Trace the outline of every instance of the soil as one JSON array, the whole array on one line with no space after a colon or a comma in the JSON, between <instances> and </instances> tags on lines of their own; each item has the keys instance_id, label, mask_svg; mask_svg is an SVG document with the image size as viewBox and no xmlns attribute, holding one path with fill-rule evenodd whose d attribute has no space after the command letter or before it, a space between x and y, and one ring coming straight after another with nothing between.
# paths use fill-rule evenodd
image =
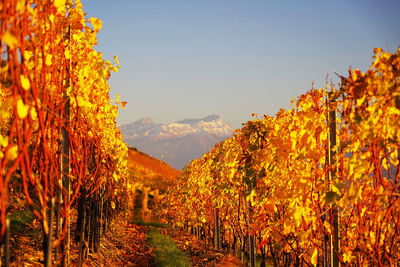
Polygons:
<instances>
[{"instance_id":1,"label":"soil","mask_svg":"<svg viewBox=\"0 0 400 267\"><path fill-rule=\"evenodd\" d=\"M132 210L129 217L127 213L122 212L112 221L108 230L102 235L99 249L97 253L89 252L86 258L83 262L83 266L126 266L151 267L151 264L154 260L155 255L153 250L146 241L147 233L152 226L133 224L135 213L136 211ZM206 244L204 240L199 240L193 235L184 231L174 230L167 228L161 228L162 233L169 236L176 242L178 246L190 259L191 265L196 267L205 266L245 266L233 256L214 249L211 244ZM42 231L40 223L35 219L21 226L19 230L11 234L10 239L10 266L43 266L44 259L42 246ZM75 225L77 214L76 210L72 208L71 217L71 237L70 260L70 266L78 266L79 246L74 240ZM13 203L14 211L28 209L23 200L21 203ZM53 261L53 266L60 266L59 261Z\"/></svg>"}]
</instances>

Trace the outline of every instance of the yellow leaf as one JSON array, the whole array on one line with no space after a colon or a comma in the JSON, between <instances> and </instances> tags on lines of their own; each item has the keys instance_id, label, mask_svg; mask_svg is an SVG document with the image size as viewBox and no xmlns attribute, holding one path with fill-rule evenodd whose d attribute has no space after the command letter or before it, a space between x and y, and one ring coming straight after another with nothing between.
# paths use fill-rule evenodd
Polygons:
<instances>
[{"instance_id":1,"label":"yellow leaf","mask_svg":"<svg viewBox=\"0 0 400 267\"><path fill-rule=\"evenodd\" d=\"M371 231L370 232L370 241L372 245L375 245L376 239L376 237L375 232Z\"/></svg>"},{"instance_id":2,"label":"yellow leaf","mask_svg":"<svg viewBox=\"0 0 400 267\"><path fill-rule=\"evenodd\" d=\"M25 0L18 0L17 3L16 9L21 13L25 11Z\"/></svg>"},{"instance_id":3,"label":"yellow leaf","mask_svg":"<svg viewBox=\"0 0 400 267\"><path fill-rule=\"evenodd\" d=\"M65 2L67 1L63 0L54 0L54 5L57 9L58 12L64 12L65 10Z\"/></svg>"},{"instance_id":4,"label":"yellow leaf","mask_svg":"<svg viewBox=\"0 0 400 267\"><path fill-rule=\"evenodd\" d=\"M7 147L8 145L8 140L9 140L8 136L2 136L0 133L0 145L4 147Z\"/></svg>"},{"instance_id":5,"label":"yellow leaf","mask_svg":"<svg viewBox=\"0 0 400 267\"><path fill-rule=\"evenodd\" d=\"M302 211L299 209L297 209L294 213L293 215L297 226L298 227L300 226L302 217Z\"/></svg>"},{"instance_id":6,"label":"yellow leaf","mask_svg":"<svg viewBox=\"0 0 400 267\"><path fill-rule=\"evenodd\" d=\"M90 19L92 26L93 24L93 27L96 33L97 32L102 28L102 21L99 19L95 17L93 17Z\"/></svg>"},{"instance_id":7,"label":"yellow leaf","mask_svg":"<svg viewBox=\"0 0 400 267\"><path fill-rule=\"evenodd\" d=\"M118 55L116 55L115 57L114 55L114 60L116 64L119 64L119 62L117 58L118 58Z\"/></svg>"},{"instance_id":8,"label":"yellow leaf","mask_svg":"<svg viewBox=\"0 0 400 267\"><path fill-rule=\"evenodd\" d=\"M17 104L17 112L20 119L23 119L27 117L28 111L29 106L24 104L22 100L23 99L18 99Z\"/></svg>"},{"instance_id":9,"label":"yellow leaf","mask_svg":"<svg viewBox=\"0 0 400 267\"><path fill-rule=\"evenodd\" d=\"M2 38L2 42L3 42L12 49L13 49L17 46L18 42L16 38L13 34L12 35L8 29L3 35Z\"/></svg>"},{"instance_id":10,"label":"yellow leaf","mask_svg":"<svg viewBox=\"0 0 400 267\"><path fill-rule=\"evenodd\" d=\"M30 88L30 82L28 78L24 75L21 75L20 77L21 81L21 85L24 90L29 90Z\"/></svg>"},{"instance_id":11,"label":"yellow leaf","mask_svg":"<svg viewBox=\"0 0 400 267\"><path fill-rule=\"evenodd\" d=\"M116 207L114 202L112 201L111 203L112 209L116 209L114 208Z\"/></svg>"},{"instance_id":12,"label":"yellow leaf","mask_svg":"<svg viewBox=\"0 0 400 267\"><path fill-rule=\"evenodd\" d=\"M389 170L390 166L386 158L383 158L382 162L382 166L387 170Z\"/></svg>"},{"instance_id":13,"label":"yellow leaf","mask_svg":"<svg viewBox=\"0 0 400 267\"><path fill-rule=\"evenodd\" d=\"M49 66L52 64L52 60L53 56L51 54L47 54L49 55L46 55L46 59L45 63L48 67Z\"/></svg>"},{"instance_id":14,"label":"yellow leaf","mask_svg":"<svg viewBox=\"0 0 400 267\"><path fill-rule=\"evenodd\" d=\"M343 261L346 262L351 262L352 253L350 250L344 253L343 254Z\"/></svg>"},{"instance_id":15,"label":"yellow leaf","mask_svg":"<svg viewBox=\"0 0 400 267\"><path fill-rule=\"evenodd\" d=\"M364 96L356 100L357 106L361 106L361 105L364 101L366 97L365 98L365 94Z\"/></svg>"},{"instance_id":16,"label":"yellow leaf","mask_svg":"<svg viewBox=\"0 0 400 267\"><path fill-rule=\"evenodd\" d=\"M291 101L291 105L293 108L293 105L296 99L296 97L294 97Z\"/></svg>"},{"instance_id":17,"label":"yellow leaf","mask_svg":"<svg viewBox=\"0 0 400 267\"><path fill-rule=\"evenodd\" d=\"M326 230L330 235L331 232L331 226L329 222L328 221L324 221L324 226Z\"/></svg>"},{"instance_id":18,"label":"yellow leaf","mask_svg":"<svg viewBox=\"0 0 400 267\"><path fill-rule=\"evenodd\" d=\"M118 178L119 178L118 174L114 172L113 175L114 180L117 182L118 182Z\"/></svg>"},{"instance_id":19,"label":"yellow leaf","mask_svg":"<svg viewBox=\"0 0 400 267\"><path fill-rule=\"evenodd\" d=\"M7 152L6 155L6 159L9 161L13 161L17 158L18 154L18 147L17 145L13 145Z\"/></svg>"},{"instance_id":20,"label":"yellow leaf","mask_svg":"<svg viewBox=\"0 0 400 267\"><path fill-rule=\"evenodd\" d=\"M66 49L64 55L65 53L65 58L68 59L72 58L71 57L71 55L69 49Z\"/></svg>"},{"instance_id":21,"label":"yellow leaf","mask_svg":"<svg viewBox=\"0 0 400 267\"><path fill-rule=\"evenodd\" d=\"M24 54L23 52L26 61L30 61L28 60L32 57L33 53L33 52L26 50L25 49Z\"/></svg>"},{"instance_id":22,"label":"yellow leaf","mask_svg":"<svg viewBox=\"0 0 400 267\"><path fill-rule=\"evenodd\" d=\"M53 23L54 23L54 21L55 17L52 13L49 17L50 22Z\"/></svg>"},{"instance_id":23,"label":"yellow leaf","mask_svg":"<svg viewBox=\"0 0 400 267\"><path fill-rule=\"evenodd\" d=\"M315 266L317 265L318 261L318 250L319 249L315 248L311 258L311 263Z\"/></svg>"},{"instance_id":24,"label":"yellow leaf","mask_svg":"<svg viewBox=\"0 0 400 267\"><path fill-rule=\"evenodd\" d=\"M35 109L36 108L32 108L30 111L30 113L32 120L37 120L37 113Z\"/></svg>"},{"instance_id":25,"label":"yellow leaf","mask_svg":"<svg viewBox=\"0 0 400 267\"><path fill-rule=\"evenodd\" d=\"M286 223L285 221L283 229L282 234L285 235L289 234L292 230L291 225Z\"/></svg>"}]
</instances>

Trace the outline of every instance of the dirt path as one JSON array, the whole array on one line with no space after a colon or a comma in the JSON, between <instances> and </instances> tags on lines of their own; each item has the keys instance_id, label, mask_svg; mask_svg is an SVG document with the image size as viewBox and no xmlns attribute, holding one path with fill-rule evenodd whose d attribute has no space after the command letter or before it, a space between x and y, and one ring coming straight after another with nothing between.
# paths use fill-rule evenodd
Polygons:
<instances>
[{"instance_id":1,"label":"dirt path","mask_svg":"<svg viewBox=\"0 0 400 267\"><path fill-rule=\"evenodd\" d=\"M239 267L246 266L233 256L228 254L225 254L215 249L211 246L207 244L203 241L199 240L193 235L189 233L182 231L177 231L165 230L165 234L170 235L172 239L176 242L180 249L186 253L190 257L191 265L195 267L212 266L230 266L234 267L237 266Z\"/></svg>"},{"instance_id":2,"label":"dirt path","mask_svg":"<svg viewBox=\"0 0 400 267\"><path fill-rule=\"evenodd\" d=\"M181 253L187 255L191 266L245 266L233 257L225 255L202 242L196 239L195 236L188 233L163 227L156 223L150 222L143 222L141 215L142 198L141 194L137 194L135 201L135 208L127 213L122 212L118 217L113 220L108 231L102 236L98 253L89 253L87 259L84 260L83 266L137 266L141 267L164 266L172 266L170 265L154 265L157 260L154 250L148 243L148 233L152 228L156 229L165 236L165 238L172 239L176 244ZM43 264L42 242L41 229L39 223L35 220L25 223L20 231L12 236L10 241L11 245L11 266L37 266ZM77 243L72 242L70 254L71 266L77 266L79 252ZM72 216L72 221L76 220L76 211L74 210ZM71 233L74 234L74 225L71 225L72 229Z\"/></svg>"},{"instance_id":3,"label":"dirt path","mask_svg":"<svg viewBox=\"0 0 400 267\"><path fill-rule=\"evenodd\" d=\"M89 255L89 259L85 261L85 266L150 266L151 259L154 257L153 251L146 241L146 234L149 229L145 226L140 226L128 222L128 218L120 217L115 219L114 223L113 223L109 232L104 236L98 253Z\"/></svg>"},{"instance_id":4,"label":"dirt path","mask_svg":"<svg viewBox=\"0 0 400 267\"><path fill-rule=\"evenodd\" d=\"M239 267L246 266L233 256L226 254L214 249L212 246L208 245L203 241L198 240L195 236L189 233L182 231L178 231L175 229L161 227L157 227L157 223L147 222L150 227L157 228L165 237L170 238L174 241L182 253L186 254L189 259L191 266L199 267L224 266L230 266L234 267L237 266ZM138 221L142 222L141 215L143 213L141 209L143 198L141 194L137 194L135 200L135 204L134 215ZM174 266L180 266L179 264L177 265L171 265ZM162 265L156 265L159 266L164 266Z\"/></svg>"}]
</instances>

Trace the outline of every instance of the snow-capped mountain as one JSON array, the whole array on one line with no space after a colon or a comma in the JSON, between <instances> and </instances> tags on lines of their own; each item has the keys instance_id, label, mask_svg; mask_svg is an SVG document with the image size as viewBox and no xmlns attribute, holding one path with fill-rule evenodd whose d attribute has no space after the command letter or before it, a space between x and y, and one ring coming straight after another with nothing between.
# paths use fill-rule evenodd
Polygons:
<instances>
[{"instance_id":1,"label":"snow-capped mountain","mask_svg":"<svg viewBox=\"0 0 400 267\"><path fill-rule=\"evenodd\" d=\"M122 136L129 146L133 146L154 157L161 159L176 168L181 169L188 163L195 158L200 157L218 142L223 140L228 137L232 136L234 129L220 118L219 115L214 114L204 118L198 119L185 119L175 122L167 124L155 123L150 117L145 117L133 123L121 126Z\"/></svg>"}]
</instances>

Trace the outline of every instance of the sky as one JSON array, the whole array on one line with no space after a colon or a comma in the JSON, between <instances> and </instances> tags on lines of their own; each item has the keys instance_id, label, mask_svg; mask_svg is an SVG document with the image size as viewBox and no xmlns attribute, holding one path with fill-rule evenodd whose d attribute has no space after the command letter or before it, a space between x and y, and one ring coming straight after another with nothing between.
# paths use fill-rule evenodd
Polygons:
<instances>
[{"instance_id":1,"label":"sky","mask_svg":"<svg viewBox=\"0 0 400 267\"><path fill-rule=\"evenodd\" d=\"M324 87L326 81L338 82L335 72L347 76L349 67L366 71L370 65L374 46L395 52L400 44L400 0L337 0L333 1L307 0L148 0L81 0L86 17L97 17L103 21L103 26L98 36L98 45L94 48L103 54L105 60L112 60L116 54L121 65L118 73L114 73L109 81L111 99L121 94L121 101L129 102L124 110L120 110L117 122L121 125L133 122L146 116L159 123L168 123L187 118L201 118L211 114L217 114L234 128L241 128L242 124L251 119L251 113L274 115L281 108L289 108L291 100L311 89L313 81L315 88Z\"/></svg>"}]
</instances>

